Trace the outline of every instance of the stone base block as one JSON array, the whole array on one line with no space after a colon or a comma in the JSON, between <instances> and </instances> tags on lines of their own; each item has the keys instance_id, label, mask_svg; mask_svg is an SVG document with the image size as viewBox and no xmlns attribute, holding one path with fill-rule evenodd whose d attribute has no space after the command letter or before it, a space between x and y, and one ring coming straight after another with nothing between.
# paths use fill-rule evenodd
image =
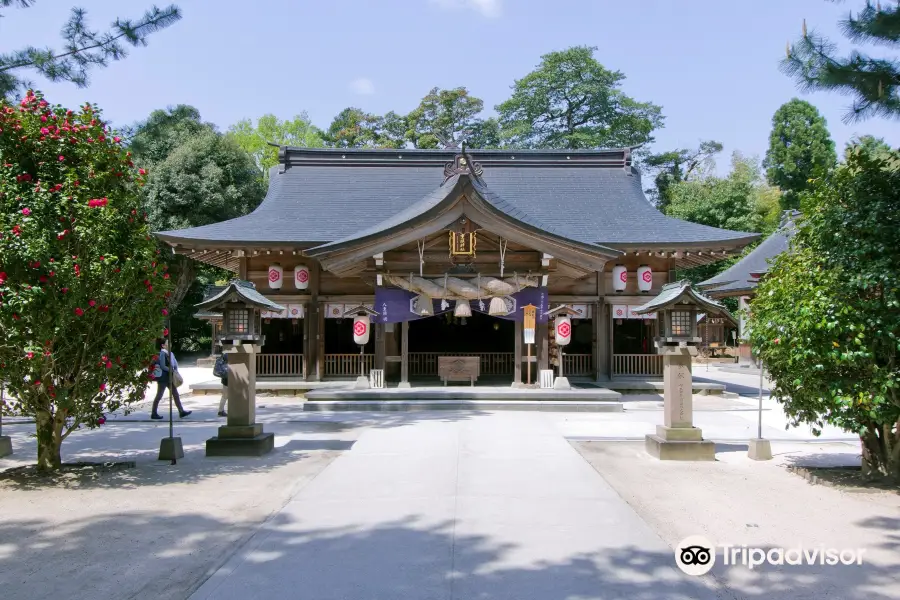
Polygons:
<instances>
[{"instance_id":1,"label":"stone base block","mask_svg":"<svg viewBox=\"0 0 900 600\"><path fill-rule=\"evenodd\" d=\"M223 456L261 456L270 452L274 449L274 433L263 433L251 438L230 438L214 437L207 440L206 445L206 457Z\"/></svg>"},{"instance_id":2,"label":"stone base block","mask_svg":"<svg viewBox=\"0 0 900 600\"><path fill-rule=\"evenodd\" d=\"M557 377L554 381L553 389L560 390L567 390L571 389L571 385L566 377Z\"/></svg>"},{"instance_id":3,"label":"stone base block","mask_svg":"<svg viewBox=\"0 0 900 600\"><path fill-rule=\"evenodd\" d=\"M253 438L263 434L263 425L259 423L256 423L251 425L227 425L219 427L217 437L229 439L236 438Z\"/></svg>"},{"instance_id":4,"label":"stone base block","mask_svg":"<svg viewBox=\"0 0 900 600\"><path fill-rule=\"evenodd\" d=\"M656 435L647 435L645 439L645 446L648 453L652 456L660 460L695 461L715 461L715 444L711 441L671 441L663 439Z\"/></svg>"},{"instance_id":5,"label":"stone base block","mask_svg":"<svg viewBox=\"0 0 900 600\"><path fill-rule=\"evenodd\" d=\"M158 460L176 460L184 457L184 453L182 441L181 437L166 437L161 440Z\"/></svg>"},{"instance_id":6,"label":"stone base block","mask_svg":"<svg viewBox=\"0 0 900 600\"><path fill-rule=\"evenodd\" d=\"M751 439L749 442L748 457L753 460L770 460L773 458L770 440L764 439Z\"/></svg>"},{"instance_id":7,"label":"stone base block","mask_svg":"<svg viewBox=\"0 0 900 600\"><path fill-rule=\"evenodd\" d=\"M352 389L370 389L370 383L367 377L363 376L358 376L355 383Z\"/></svg>"},{"instance_id":8,"label":"stone base block","mask_svg":"<svg viewBox=\"0 0 900 600\"><path fill-rule=\"evenodd\" d=\"M696 427L667 427L659 424L656 429L656 436L665 441L687 441L696 442L703 441L701 429Z\"/></svg>"},{"instance_id":9,"label":"stone base block","mask_svg":"<svg viewBox=\"0 0 900 600\"><path fill-rule=\"evenodd\" d=\"M0 436L0 458L13 454L13 450L10 436Z\"/></svg>"},{"instance_id":10,"label":"stone base block","mask_svg":"<svg viewBox=\"0 0 900 600\"><path fill-rule=\"evenodd\" d=\"M408 381L404 382L402 380L398 385L397 387L401 389L410 389L411 387L410 383Z\"/></svg>"}]
</instances>

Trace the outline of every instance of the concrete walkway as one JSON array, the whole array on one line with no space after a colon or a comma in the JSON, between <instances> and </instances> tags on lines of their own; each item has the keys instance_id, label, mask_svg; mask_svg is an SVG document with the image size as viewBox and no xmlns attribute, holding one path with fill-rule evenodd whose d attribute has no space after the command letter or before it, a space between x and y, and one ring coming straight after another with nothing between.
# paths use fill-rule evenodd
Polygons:
<instances>
[{"instance_id":1,"label":"concrete walkway","mask_svg":"<svg viewBox=\"0 0 900 600\"><path fill-rule=\"evenodd\" d=\"M393 426L368 428L353 446L310 482L193 595L193 599L299 598L332 599L510 599L699 599L716 597L710 580L685 576L675 567L673 552L563 437L551 418L532 413L458 414L425 420L410 416Z\"/></svg>"}]
</instances>

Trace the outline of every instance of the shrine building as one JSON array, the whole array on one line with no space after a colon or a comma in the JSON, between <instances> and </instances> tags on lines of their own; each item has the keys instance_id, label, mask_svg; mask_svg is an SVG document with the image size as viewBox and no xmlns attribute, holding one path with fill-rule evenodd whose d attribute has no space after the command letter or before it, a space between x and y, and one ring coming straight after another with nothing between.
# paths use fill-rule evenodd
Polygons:
<instances>
[{"instance_id":1,"label":"shrine building","mask_svg":"<svg viewBox=\"0 0 900 600\"><path fill-rule=\"evenodd\" d=\"M268 194L258 208L248 215L207 226L157 233L181 255L228 270L286 309L281 314L265 313L262 325L265 343L257 360L257 375L315 381L356 377L360 370L382 369L388 386L412 380L436 380L441 357L479 357L479 382L518 383L542 369L558 369L561 354L566 377L602 380L622 377L661 378L663 365L652 340L660 332L657 316L631 313L674 279L675 270L707 264L738 253L759 235L720 229L666 217L649 203L642 190L640 173L632 164L631 150L409 150L315 149L280 147L279 164L270 171ZM565 304L573 310L569 343L558 347L546 313ZM372 310L371 331L361 357L351 312L361 305ZM525 344L524 306L537 306L533 344Z\"/></svg>"}]
</instances>

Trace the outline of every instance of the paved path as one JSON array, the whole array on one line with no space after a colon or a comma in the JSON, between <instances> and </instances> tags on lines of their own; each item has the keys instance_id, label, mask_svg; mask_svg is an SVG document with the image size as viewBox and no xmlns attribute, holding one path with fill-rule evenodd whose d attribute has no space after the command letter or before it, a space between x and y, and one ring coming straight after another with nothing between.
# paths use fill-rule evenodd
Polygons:
<instances>
[{"instance_id":1,"label":"paved path","mask_svg":"<svg viewBox=\"0 0 900 600\"><path fill-rule=\"evenodd\" d=\"M301 491L193 595L192 599L307 598L319 600L484 599L689 599L714 598L709 581L687 577L675 568L672 551L564 439L551 418L531 412L475 415L456 414L424 419L411 415L386 427L373 427Z\"/></svg>"}]
</instances>

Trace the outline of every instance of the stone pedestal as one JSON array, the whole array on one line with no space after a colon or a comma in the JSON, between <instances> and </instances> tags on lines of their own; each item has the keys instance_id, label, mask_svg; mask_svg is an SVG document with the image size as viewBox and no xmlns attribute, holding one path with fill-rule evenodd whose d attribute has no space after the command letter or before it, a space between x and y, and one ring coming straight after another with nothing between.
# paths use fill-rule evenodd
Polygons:
<instances>
[{"instance_id":1,"label":"stone pedestal","mask_svg":"<svg viewBox=\"0 0 900 600\"><path fill-rule=\"evenodd\" d=\"M749 440L748 457L753 460L771 460L773 457L771 447L770 440L757 438Z\"/></svg>"},{"instance_id":2,"label":"stone pedestal","mask_svg":"<svg viewBox=\"0 0 900 600\"><path fill-rule=\"evenodd\" d=\"M13 450L10 436L0 436L0 458L13 454Z\"/></svg>"},{"instance_id":3,"label":"stone pedestal","mask_svg":"<svg viewBox=\"0 0 900 600\"><path fill-rule=\"evenodd\" d=\"M167 437L161 439L158 460L176 460L184 457L184 453L182 441L181 437Z\"/></svg>"},{"instance_id":4,"label":"stone pedestal","mask_svg":"<svg viewBox=\"0 0 900 600\"><path fill-rule=\"evenodd\" d=\"M646 436L645 445L648 453L661 460L710 461L715 459L715 446L713 442L703 440L701 430L693 426L692 413L692 389L691 358L698 352L694 346L662 346L659 351L664 357L664 426L658 426L656 434Z\"/></svg>"},{"instance_id":5,"label":"stone pedestal","mask_svg":"<svg viewBox=\"0 0 900 600\"><path fill-rule=\"evenodd\" d=\"M363 375L357 377L356 381L352 389L370 389L370 384L369 379Z\"/></svg>"},{"instance_id":6,"label":"stone pedestal","mask_svg":"<svg viewBox=\"0 0 900 600\"><path fill-rule=\"evenodd\" d=\"M559 390L570 390L571 386L567 378L565 377L555 377L553 388Z\"/></svg>"},{"instance_id":7,"label":"stone pedestal","mask_svg":"<svg viewBox=\"0 0 900 600\"><path fill-rule=\"evenodd\" d=\"M263 433L263 425L255 422L256 364L256 356L260 349L258 345L245 344L234 346L227 346L225 351L228 355L228 374L227 425L219 427L217 436L206 441L206 456L259 456L270 452L274 447L274 433Z\"/></svg>"}]
</instances>

